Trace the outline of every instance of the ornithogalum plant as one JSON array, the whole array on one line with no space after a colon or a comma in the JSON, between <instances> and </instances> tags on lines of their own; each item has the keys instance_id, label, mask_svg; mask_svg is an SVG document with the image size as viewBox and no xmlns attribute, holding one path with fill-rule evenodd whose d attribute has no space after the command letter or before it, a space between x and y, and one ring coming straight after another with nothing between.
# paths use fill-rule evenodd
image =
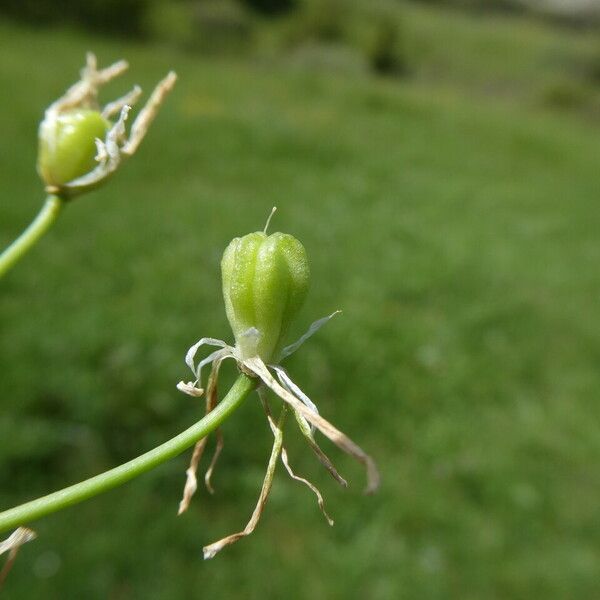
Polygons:
<instances>
[{"instance_id":1,"label":"ornithogalum plant","mask_svg":"<svg viewBox=\"0 0 600 600\"><path fill-rule=\"evenodd\" d=\"M206 410L209 415L217 404L216 392L220 365L226 358L234 359L243 375L255 381L258 393L274 437L274 442L265 477L255 510L245 528L204 548L204 558L211 558L224 547L251 533L258 522L272 485L275 466L279 456L292 479L305 483L315 493L319 506L330 525L334 523L325 511L322 495L315 486L292 471L283 442L283 427L288 409L292 412L309 446L334 478L345 487L347 483L315 440L314 431L315 427L343 450L364 464L367 470L367 493L375 492L379 484L379 475L374 462L361 448L319 414L316 406L292 379L280 363L294 352L338 311L314 322L303 336L293 344L284 346L289 327L304 301L308 288L310 271L306 252L302 244L290 234L276 233L267 236L268 221L265 230L234 239L225 250L221 264L223 294L227 316L235 338L235 346L214 338L202 338L188 350L186 361L195 376L194 381L177 384L180 390L192 396L203 396L202 370L205 365L213 364L206 391ZM187 473L187 479L179 509L180 514L186 510L197 487L196 471L206 443L206 437L196 444ZM278 419L273 419L266 394L267 387L284 402ZM210 480L216 459L222 448L222 439L219 434L217 449L205 476L206 487L212 492ZM217 346L217 350L195 364L195 354L204 345Z\"/></svg>"},{"instance_id":2,"label":"ornithogalum plant","mask_svg":"<svg viewBox=\"0 0 600 600\"><path fill-rule=\"evenodd\" d=\"M226 546L253 532L271 490L276 465L280 458L289 475L312 490L327 521L334 524L326 511L321 493L312 483L292 471L283 442L283 429L288 411L292 413L310 448L337 482L348 485L314 438L317 430L365 466L367 471L367 494L375 491L379 484L379 475L374 462L359 446L320 415L315 405L289 375L282 363L339 311L315 321L300 339L286 346L289 328L306 298L310 276L309 262L304 246L292 235L281 233L267 234L270 216L264 230L233 239L225 250L221 264L225 311L233 332L234 344L213 338L202 338L188 350L185 361L193 373L193 381L178 383L178 389L192 397L206 397L206 414L200 421L164 444L116 468L66 488L0 513L0 533L16 527L16 531L0 545L0 553L9 552L8 569L20 546L36 536L27 526L31 521L92 497L126 482L194 446L178 514L186 511L197 488L196 474L208 435L214 431L218 437L216 450L205 476L206 487L212 492L211 476L223 444L219 427L252 391L257 391L274 438L273 445L257 504L245 529L204 547L204 558L211 558ZM134 123L129 137L125 133L125 123L130 105L140 95L138 88L100 110L96 100L99 87L123 71L127 65L121 62L101 71L97 71L95 58L90 54L81 80L47 110L40 129L38 169L50 195L48 211L56 213L62 203L99 185L114 173L124 158L135 152L165 95L172 87L176 77L171 73L158 86ZM8 269L53 221L42 211L41 217L0 258L0 275ZM235 360L240 374L228 393L219 401L217 388L220 368L225 359ZM267 396L269 389L282 401L279 416L274 419ZM196 363L196 354L203 346L216 346L215 350ZM202 380L202 368L212 365L205 390ZM7 571L6 565L0 576L0 584Z\"/></svg>"},{"instance_id":3,"label":"ornithogalum plant","mask_svg":"<svg viewBox=\"0 0 600 600\"><path fill-rule=\"evenodd\" d=\"M65 94L49 106L39 127L39 145L37 170L45 186L46 200L40 212L30 225L0 256L0 278L35 244L54 222L66 202L103 184L121 165L126 158L132 156L140 145L166 96L175 84L176 76L172 71L156 86L148 101L135 120L128 135L125 126L131 108L141 96L141 88L137 85L126 95L101 107L97 98L101 87L123 73L128 67L127 62L122 60L104 69L98 69L95 55L88 52L86 66L82 69L80 80L70 87Z\"/></svg>"}]
</instances>

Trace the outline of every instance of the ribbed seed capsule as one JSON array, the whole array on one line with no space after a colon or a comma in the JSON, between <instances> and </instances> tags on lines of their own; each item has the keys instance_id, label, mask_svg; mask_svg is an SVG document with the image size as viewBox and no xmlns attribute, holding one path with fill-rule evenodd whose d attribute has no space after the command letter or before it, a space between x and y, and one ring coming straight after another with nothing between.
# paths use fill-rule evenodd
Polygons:
<instances>
[{"instance_id":1,"label":"ribbed seed capsule","mask_svg":"<svg viewBox=\"0 0 600 600\"><path fill-rule=\"evenodd\" d=\"M222 269L223 291L227 316L243 359L258 356L267 363L277 359L290 325L303 303L307 292L310 274L306 253L302 244L291 235L280 233L269 235L259 231L233 240L225 250L221 265Z\"/></svg>"},{"instance_id":2,"label":"ribbed seed capsule","mask_svg":"<svg viewBox=\"0 0 600 600\"><path fill-rule=\"evenodd\" d=\"M90 172L96 165L95 157L97 150L95 142L96 137L103 140L111 123L97 111L89 109L77 109L58 114L47 114L45 118L40 125L39 134L38 172L47 185L60 186L72 181Z\"/></svg>"}]
</instances>

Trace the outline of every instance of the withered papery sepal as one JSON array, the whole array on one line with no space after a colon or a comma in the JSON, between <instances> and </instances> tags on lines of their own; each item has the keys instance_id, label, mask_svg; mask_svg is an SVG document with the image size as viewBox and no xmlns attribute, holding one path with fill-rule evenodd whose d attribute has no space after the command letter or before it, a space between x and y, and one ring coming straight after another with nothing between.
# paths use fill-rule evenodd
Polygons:
<instances>
[{"instance_id":1,"label":"withered papery sepal","mask_svg":"<svg viewBox=\"0 0 600 600\"><path fill-rule=\"evenodd\" d=\"M74 197L99 186L117 170L125 158L134 154L142 141L166 96L175 84L176 75L171 71L156 87L147 103L133 123L131 133L127 135L125 124L132 106L140 98L141 90L138 85L122 97L101 107L98 100L98 94L101 87L124 72L129 66L124 60L98 71L96 57L88 52L86 65L81 72L81 79L68 89L63 96L49 106L39 128L39 144L37 168L49 194L56 194L66 198Z\"/></svg>"}]
</instances>

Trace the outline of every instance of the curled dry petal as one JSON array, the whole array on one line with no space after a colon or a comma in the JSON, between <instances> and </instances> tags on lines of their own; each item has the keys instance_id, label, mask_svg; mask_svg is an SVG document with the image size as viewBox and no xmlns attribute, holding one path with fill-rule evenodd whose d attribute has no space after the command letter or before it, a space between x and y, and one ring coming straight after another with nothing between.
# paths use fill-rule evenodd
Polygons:
<instances>
[{"instance_id":1,"label":"curled dry petal","mask_svg":"<svg viewBox=\"0 0 600 600\"><path fill-rule=\"evenodd\" d=\"M380 482L380 477L375 461L347 436L318 414L313 412L304 404L275 380L262 360L258 356L244 360L244 366L253 372L271 389L282 399L298 411L307 421L313 425L341 449L365 466L367 473L367 486L365 490L367 494L373 493L378 489Z\"/></svg>"},{"instance_id":2,"label":"curled dry petal","mask_svg":"<svg viewBox=\"0 0 600 600\"><path fill-rule=\"evenodd\" d=\"M296 474L291 468L286 448L282 444L281 455L281 459L284 466L290 477L294 480L304 484L315 494L320 510L330 526L334 525L333 519L329 516L324 507L324 501L322 495L316 486L306 479ZM259 388L258 392L270 426L273 433L275 436L277 426L272 417L266 394L263 389ZM282 410L285 411L287 405L285 403Z\"/></svg>"},{"instance_id":3,"label":"curled dry petal","mask_svg":"<svg viewBox=\"0 0 600 600\"><path fill-rule=\"evenodd\" d=\"M306 420L296 409L292 408L292 410L299 426L301 432L305 438L311 449L321 463L336 481L343 487L347 487L348 485L347 481L341 476L329 458L320 447L314 438L313 434Z\"/></svg>"},{"instance_id":4,"label":"curled dry petal","mask_svg":"<svg viewBox=\"0 0 600 600\"><path fill-rule=\"evenodd\" d=\"M8 559L0 571L0 590L16 559L19 550L22 545L36 538L37 537L36 533L32 530L24 527L20 527L8 538L0 543L0 555L1 555L7 552L9 553Z\"/></svg>"},{"instance_id":5,"label":"curled dry petal","mask_svg":"<svg viewBox=\"0 0 600 600\"><path fill-rule=\"evenodd\" d=\"M265 476L257 503L250 519L245 528L241 531L226 537L203 548L204 560L212 558L225 547L252 533L259 521L267 501L272 485L277 461L281 452L283 438L282 425L285 414L283 411L274 433L275 437Z\"/></svg>"},{"instance_id":6,"label":"curled dry petal","mask_svg":"<svg viewBox=\"0 0 600 600\"><path fill-rule=\"evenodd\" d=\"M175 73L171 72L159 82L132 125L129 137L124 126L131 107L141 97L141 88L137 85L127 94L101 108L98 101L98 94L101 87L123 73L128 67L127 61L119 61L104 69L98 70L96 56L88 52L86 65L81 72L81 79L73 85L47 109L39 130L40 148L38 159L38 170L45 183L47 193L72 197L95 188L111 176L119 167L125 158L133 155L140 145L166 96L172 90L177 78ZM119 114L118 121L114 125L108 120ZM98 150L94 163L94 144Z\"/></svg>"},{"instance_id":7,"label":"curled dry petal","mask_svg":"<svg viewBox=\"0 0 600 600\"><path fill-rule=\"evenodd\" d=\"M24 527L20 527L15 531L5 540L0 543L0 555L15 549L37 537L36 533L32 530Z\"/></svg>"},{"instance_id":8,"label":"curled dry petal","mask_svg":"<svg viewBox=\"0 0 600 600\"><path fill-rule=\"evenodd\" d=\"M186 471L186 481L182 499L179 504L178 515L180 515L188 509L191 500L197 489L197 480L196 473L206 445L208 437L204 437L195 444L189 467ZM215 407L218 401L217 386L218 374L222 360L221 359L214 362L207 388L206 405L206 414L210 413ZM217 460L223 446L222 434L219 427L217 430L217 447L216 449L205 477L205 482L207 487L212 494L214 492L210 483L210 478L214 469ZM178 386L179 389L185 388L186 385L181 382ZM191 387L191 391L199 388ZM183 390L189 393L188 389ZM190 395L194 395L193 391Z\"/></svg>"},{"instance_id":9,"label":"curled dry petal","mask_svg":"<svg viewBox=\"0 0 600 600\"><path fill-rule=\"evenodd\" d=\"M323 497L318 488L308 480L294 473L289 464L288 456L285 447L282 447L281 455L281 459L287 471L291 478L305 485L312 490L316 497L319 508L330 526L334 526L334 521L325 510Z\"/></svg>"}]
</instances>

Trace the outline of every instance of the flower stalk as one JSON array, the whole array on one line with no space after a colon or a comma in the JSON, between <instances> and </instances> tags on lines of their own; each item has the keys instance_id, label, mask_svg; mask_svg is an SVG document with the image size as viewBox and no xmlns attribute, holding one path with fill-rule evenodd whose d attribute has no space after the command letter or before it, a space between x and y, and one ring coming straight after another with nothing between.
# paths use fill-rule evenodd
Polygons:
<instances>
[{"instance_id":1,"label":"flower stalk","mask_svg":"<svg viewBox=\"0 0 600 600\"><path fill-rule=\"evenodd\" d=\"M49 195L39 213L29 226L22 232L20 236L5 249L0 256L0 278L6 274L37 242L55 222L66 201L61 196L55 195Z\"/></svg>"},{"instance_id":2,"label":"flower stalk","mask_svg":"<svg viewBox=\"0 0 600 600\"><path fill-rule=\"evenodd\" d=\"M180 454L213 431L239 407L250 392L256 388L258 381L241 374L235 382L227 394L215 408L197 423L165 443L136 458L113 469L84 481L0 513L0 533L23 525L98 495L127 482Z\"/></svg>"}]
</instances>

